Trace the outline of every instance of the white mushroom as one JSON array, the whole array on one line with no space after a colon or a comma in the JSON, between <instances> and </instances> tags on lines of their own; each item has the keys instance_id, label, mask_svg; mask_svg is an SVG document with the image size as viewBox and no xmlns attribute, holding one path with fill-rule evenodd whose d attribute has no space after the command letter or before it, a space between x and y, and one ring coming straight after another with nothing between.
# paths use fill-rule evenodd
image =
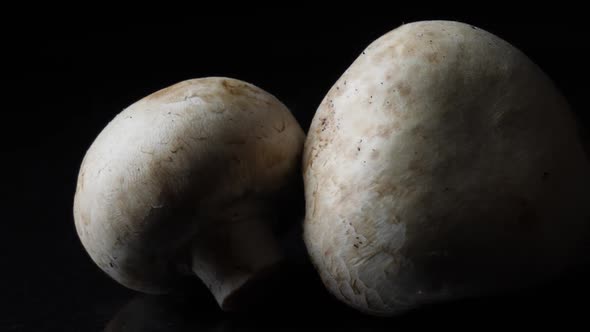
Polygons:
<instances>
[{"instance_id":1,"label":"white mushroom","mask_svg":"<svg viewBox=\"0 0 590 332\"><path fill-rule=\"evenodd\" d=\"M239 292L281 260L281 252L273 231L277 200L294 188L298 180L300 158L305 135L288 109L272 95L250 84L233 79L212 77L185 81L149 95L121 112L102 131L87 152L80 169L74 203L75 226L82 243L96 264L116 281L132 289L150 293L162 293L171 289L179 277L194 273L205 283L223 309L231 309L241 301Z\"/></svg>"},{"instance_id":2,"label":"white mushroom","mask_svg":"<svg viewBox=\"0 0 590 332\"><path fill-rule=\"evenodd\" d=\"M565 100L545 74L522 53L500 38L470 25L446 21L427 21L403 25L373 42L346 71L331 89L317 110L306 141L303 165L306 205L304 237L311 258L327 288L342 301L364 312L379 315L392 315L422 304L506 291L546 281L574 261L590 225L590 163L581 146L574 119Z\"/></svg>"}]
</instances>

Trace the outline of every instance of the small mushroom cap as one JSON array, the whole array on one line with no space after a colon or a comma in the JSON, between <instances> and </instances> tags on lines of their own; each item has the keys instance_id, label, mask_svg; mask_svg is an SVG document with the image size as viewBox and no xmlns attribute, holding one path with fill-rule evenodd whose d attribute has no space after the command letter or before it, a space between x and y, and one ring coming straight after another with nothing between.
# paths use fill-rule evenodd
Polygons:
<instances>
[{"instance_id":1,"label":"small mushroom cap","mask_svg":"<svg viewBox=\"0 0 590 332\"><path fill-rule=\"evenodd\" d=\"M544 281L562 269L578 251L590 223L590 165L581 145L574 120L566 102L546 75L520 51L494 35L467 24L447 21L425 21L404 25L386 34L367 47L330 90L316 112L305 144L303 165L306 205L304 237L311 258L327 288L342 301L362 311L377 315L392 315L423 304L511 289Z\"/></svg>"},{"instance_id":2,"label":"small mushroom cap","mask_svg":"<svg viewBox=\"0 0 590 332\"><path fill-rule=\"evenodd\" d=\"M110 276L127 287L146 292L156 293L168 291L178 277L191 271L195 238L207 238L210 228L219 233L241 219L263 219L273 212L270 202L297 177L304 133L288 109L272 95L251 84L230 78L211 77L184 81L149 95L125 109L106 126L87 151L80 169L74 203L75 225L81 242L95 263Z\"/></svg>"}]
</instances>

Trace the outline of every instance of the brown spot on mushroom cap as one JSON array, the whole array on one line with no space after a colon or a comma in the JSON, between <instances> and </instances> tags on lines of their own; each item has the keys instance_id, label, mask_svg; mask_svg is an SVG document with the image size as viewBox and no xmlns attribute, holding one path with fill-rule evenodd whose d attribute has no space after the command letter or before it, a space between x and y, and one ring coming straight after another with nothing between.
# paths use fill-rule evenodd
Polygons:
<instances>
[{"instance_id":1,"label":"brown spot on mushroom cap","mask_svg":"<svg viewBox=\"0 0 590 332\"><path fill-rule=\"evenodd\" d=\"M394 131L395 130L400 127L395 125L385 124L380 124L373 130L371 130L365 134L367 134L367 136L375 136L386 139L390 137Z\"/></svg>"},{"instance_id":2,"label":"brown spot on mushroom cap","mask_svg":"<svg viewBox=\"0 0 590 332\"><path fill-rule=\"evenodd\" d=\"M427 60L431 63L438 63L439 61L439 57L438 53L434 52L430 53L428 53L426 54Z\"/></svg>"},{"instance_id":3,"label":"brown spot on mushroom cap","mask_svg":"<svg viewBox=\"0 0 590 332\"><path fill-rule=\"evenodd\" d=\"M371 159L374 160L378 159L380 154L379 150L373 149L372 150L370 156Z\"/></svg>"},{"instance_id":4,"label":"brown spot on mushroom cap","mask_svg":"<svg viewBox=\"0 0 590 332\"><path fill-rule=\"evenodd\" d=\"M261 93L258 89L254 89L250 84L246 84L245 82L238 82L234 80L230 80L232 81L225 79L221 80L221 84L230 94L235 95L241 95L252 94L257 95Z\"/></svg>"},{"instance_id":5,"label":"brown spot on mushroom cap","mask_svg":"<svg viewBox=\"0 0 590 332\"><path fill-rule=\"evenodd\" d=\"M400 95L404 97L406 97L409 95L410 95L412 88L407 83L401 82L397 84L397 90L398 90Z\"/></svg>"}]
</instances>

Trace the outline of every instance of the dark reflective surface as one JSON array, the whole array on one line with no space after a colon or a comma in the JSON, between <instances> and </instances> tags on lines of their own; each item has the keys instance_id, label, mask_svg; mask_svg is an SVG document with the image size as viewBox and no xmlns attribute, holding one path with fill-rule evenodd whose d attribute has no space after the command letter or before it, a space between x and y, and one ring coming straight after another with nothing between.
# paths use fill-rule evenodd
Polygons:
<instances>
[{"instance_id":1,"label":"dark reflective surface","mask_svg":"<svg viewBox=\"0 0 590 332\"><path fill-rule=\"evenodd\" d=\"M440 328L477 329L482 326L497 325L505 327L514 325L541 326L558 323L564 328L586 323L588 309L587 300L590 296L590 288L587 284L590 273L582 269L574 271L550 284L517 293L502 296L474 299L429 306L390 318L370 317L354 311L333 299L324 289L308 266L293 266L283 268L283 274L269 284L270 293L261 293L260 302L239 313L222 312L203 286L196 283L183 294L165 295L147 295L128 292L115 285L86 277L87 287L79 287L74 281L71 285L78 289L78 294L71 288L38 297L32 296L11 303L21 305L20 316L12 316L12 321L3 321L2 331L125 331L129 332L150 331L241 331L251 330L294 331L320 330L361 331L386 331L413 330L417 328L429 328L434 324Z\"/></svg>"},{"instance_id":2,"label":"dark reflective surface","mask_svg":"<svg viewBox=\"0 0 590 332\"><path fill-rule=\"evenodd\" d=\"M234 77L249 81L273 93L289 107L306 131L317 106L332 84L371 41L402 23L420 19L441 18L463 20L498 34L520 48L544 69L568 98L585 128L589 125L587 53L590 49L584 27L585 21L537 17L530 14L510 20L453 13L410 14L400 9L381 17L341 17L337 15L287 18L281 13L270 15L227 17L200 16L189 22L172 26L150 25L115 27L103 21L94 23L40 22L27 37L19 37L19 31L10 31L11 50L17 50L19 62L9 63L19 69L18 80L11 83L20 94L8 98L20 104L4 114L5 129L16 131L5 144L18 147L3 159L17 170L5 176L14 189L4 207L10 212L2 218L7 228L0 233L0 331L200 331L281 330L397 331L433 326L437 329L465 327L473 331L494 323L509 329L516 323L540 326L556 321L564 331L569 324L587 324L590 273L584 268L574 270L552 284L511 295L432 306L388 319L364 316L335 301L325 290L305 257L297 225L300 215L285 210L285 220L292 220L284 241L288 260L279 273L268 283L248 312L240 314L221 313L204 287L196 280L181 294L162 296L141 295L123 288L104 275L90 260L79 243L73 224L72 206L77 174L84 153L101 129L123 108L151 92L184 79L214 75Z\"/></svg>"},{"instance_id":3,"label":"dark reflective surface","mask_svg":"<svg viewBox=\"0 0 590 332\"><path fill-rule=\"evenodd\" d=\"M292 294L284 294L275 298L263 308L252 308L249 312L238 314L222 313L214 306L194 297L138 295L121 308L106 325L104 331L116 332L163 331L241 331L263 329L282 331L316 330L369 331L408 330L418 328L425 328L435 324L440 328L479 327L500 324L504 325L523 324L530 326L540 326L550 323L558 323L564 327L584 322L588 308L579 306L574 300L589 296L588 287L578 290L576 295L561 293L565 291L571 292L572 288L567 286L545 285L544 287L508 296L457 302L440 305L435 305L392 318L369 317L352 311L322 296L315 296L303 289L298 292L303 297L307 297L311 301L306 301L302 298L294 299Z\"/></svg>"},{"instance_id":4,"label":"dark reflective surface","mask_svg":"<svg viewBox=\"0 0 590 332\"><path fill-rule=\"evenodd\" d=\"M138 331L172 331L216 330L218 325L222 324L223 320L219 312L212 309L212 307L203 307L197 299L191 298L182 298L166 296L152 296L138 295L121 308L108 323L103 331L107 332Z\"/></svg>"}]
</instances>

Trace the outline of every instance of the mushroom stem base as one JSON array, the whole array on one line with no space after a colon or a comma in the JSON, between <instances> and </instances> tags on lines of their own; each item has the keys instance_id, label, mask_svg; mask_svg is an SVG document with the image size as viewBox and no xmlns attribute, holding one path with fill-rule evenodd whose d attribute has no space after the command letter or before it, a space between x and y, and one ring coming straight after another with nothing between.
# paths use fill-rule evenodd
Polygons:
<instances>
[{"instance_id":1,"label":"mushroom stem base","mask_svg":"<svg viewBox=\"0 0 590 332\"><path fill-rule=\"evenodd\" d=\"M255 288L255 284L265 279L283 258L278 244L267 223L260 220L252 219L232 222L225 227L216 228L203 234L193 241L192 250L192 270L205 284L212 293L222 309L228 311L236 310L255 301L247 298L252 294L251 289Z\"/></svg>"}]
</instances>

